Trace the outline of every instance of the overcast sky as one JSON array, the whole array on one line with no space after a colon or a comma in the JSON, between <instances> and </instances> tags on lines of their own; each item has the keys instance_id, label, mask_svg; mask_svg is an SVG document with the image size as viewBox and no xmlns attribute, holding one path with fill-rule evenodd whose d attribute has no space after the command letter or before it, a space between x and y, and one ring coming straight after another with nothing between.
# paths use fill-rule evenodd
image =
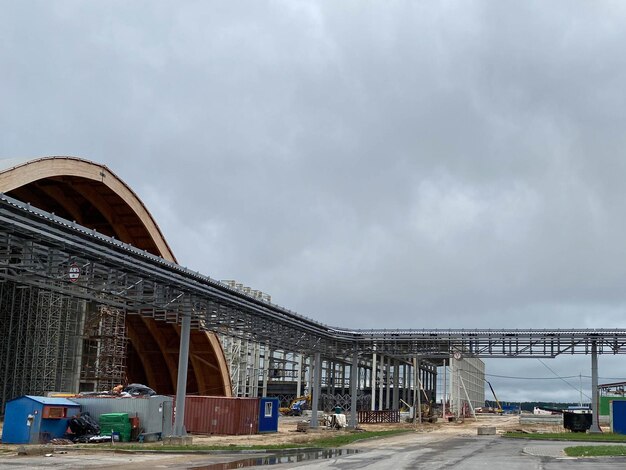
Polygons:
<instances>
[{"instance_id":1,"label":"overcast sky","mask_svg":"<svg viewBox=\"0 0 626 470\"><path fill-rule=\"evenodd\" d=\"M0 156L4 157L78 156L107 165L136 191L154 215L181 264L218 279L235 279L272 295L274 302L330 325L363 328L563 328L626 327L626 157L626 3L622 1L322 1L38 1L0 0ZM491 377L501 399L578 399L580 393L560 380L507 380ZM528 377L556 377L537 360L489 360L487 373ZM560 376L589 375L589 357L547 361ZM625 376L622 358L600 358L600 383Z\"/></svg>"}]
</instances>

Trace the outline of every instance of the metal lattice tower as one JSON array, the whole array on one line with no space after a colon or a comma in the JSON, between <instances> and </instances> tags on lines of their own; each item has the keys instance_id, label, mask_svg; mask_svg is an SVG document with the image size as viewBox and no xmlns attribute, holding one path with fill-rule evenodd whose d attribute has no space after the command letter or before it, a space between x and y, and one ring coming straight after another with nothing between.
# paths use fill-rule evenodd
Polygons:
<instances>
[{"instance_id":1,"label":"metal lattice tower","mask_svg":"<svg viewBox=\"0 0 626 470\"><path fill-rule=\"evenodd\" d=\"M52 291L18 285L12 282L2 282L0 286L0 377L3 385L0 391L0 406L13 397L25 394L41 395L53 390L73 390L77 387L75 370L77 366L76 348L79 341L77 332L81 309L80 300Z\"/></svg>"},{"instance_id":2,"label":"metal lattice tower","mask_svg":"<svg viewBox=\"0 0 626 470\"><path fill-rule=\"evenodd\" d=\"M100 305L89 309L84 326L84 335L81 376L81 385L84 389L90 384L96 390L109 390L116 385L123 382L125 375L126 343L127 339L125 333L125 311L104 305Z\"/></svg>"}]
</instances>

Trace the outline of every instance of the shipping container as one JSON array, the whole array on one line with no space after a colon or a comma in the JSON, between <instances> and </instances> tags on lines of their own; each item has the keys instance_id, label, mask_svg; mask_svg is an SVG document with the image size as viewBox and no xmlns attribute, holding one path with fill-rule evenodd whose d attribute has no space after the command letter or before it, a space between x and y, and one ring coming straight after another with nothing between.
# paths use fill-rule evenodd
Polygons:
<instances>
[{"instance_id":1,"label":"shipping container","mask_svg":"<svg viewBox=\"0 0 626 470\"><path fill-rule=\"evenodd\" d=\"M259 398L236 398L205 396L187 396L185 402L185 417L184 424L188 433L207 434L234 435L256 434L258 430L259 406Z\"/></svg>"}]
</instances>

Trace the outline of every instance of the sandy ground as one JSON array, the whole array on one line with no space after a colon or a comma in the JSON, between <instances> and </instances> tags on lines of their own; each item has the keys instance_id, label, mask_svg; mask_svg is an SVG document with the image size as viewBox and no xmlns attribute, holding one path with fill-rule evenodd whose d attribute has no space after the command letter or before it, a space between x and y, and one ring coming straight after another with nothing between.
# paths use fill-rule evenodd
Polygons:
<instances>
[{"instance_id":1,"label":"sandy ground","mask_svg":"<svg viewBox=\"0 0 626 470\"><path fill-rule=\"evenodd\" d=\"M508 431L521 430L528 431L559 432L563 431L561 426L529 425L520 426L518 415L479 415L476 422L472 417L461 423L449 422L425 423L418 425L411 423L383 424L361 424L358 428L367 431L375 431L399 429L405 429L420 433L448 434L459 435L476 435L478 426L495 426L498 434ZM352 430L338 430L321 427L316 430L310 430L305 433L296 431L297 423L304 419L297 417L280 417L278 433L237 436L209 436L193 435L193 444L245 446L250 445L265 445L291 443L296 444L305 444L320 437L352 432Z\"/></svg>"},{"instance_id":2,"label":"sandy ground","mask_svg":"<svg viewBox=\"0 0 626 470\"><path fill-rule=\"evenodd\" d=\"M530 425L520 426L518 415L479 415L477 421L470 417L461 423L451 422L424 423L420 425L411 423L383 424L361 424L358 429L373 431L400 429L410 430L419 433L432 433L433 436L438 435L476 435L478 426L495 426L498 434L515 430L551 432L560 432L564 429L560 426ZM302 417L280 417L278 433L259 434L235 436L225 436L193 435L193 445L230 446L276 445L288 443L306 445L310 442L321 437L354 432L348 429L340 430L321 427L315 430L310 429L306 432L300 432L296 430L298 422L303 421ZM0 455L4 452L16 450L17 446L7 445L0 445Z\"/></svg>"}]
</instances>

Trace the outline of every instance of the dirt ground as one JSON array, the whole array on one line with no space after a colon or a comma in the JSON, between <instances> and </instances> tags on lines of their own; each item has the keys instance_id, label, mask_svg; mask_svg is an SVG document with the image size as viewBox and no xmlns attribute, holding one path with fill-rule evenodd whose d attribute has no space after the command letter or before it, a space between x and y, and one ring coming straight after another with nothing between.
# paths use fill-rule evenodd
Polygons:
<instances>
[{"instance_id":1,"label":"dirt ground","mask_svg":"<svg viewBox=\"0 0 626 470\"><path fill-rule=\"evenodd\" d=\"M461 423L451 422L424 423L420 425L409 423L383 424L361 424L358 428L367 431L376 431L400 429L412 430L419 433L449 434L460 435L476 435L478 426L495 426L498 434L508 431L522 430L527 431L559 432L563 430L561 426L529 425L519 426L519 415L479 415L477 421L470 417ZM334 435L338 433L353 432L352 430L339 430L321 427L316 430L310 430L305 433L296 431L297 423L304 419L299 417L280 417L278 433L235 436L211 436L193 435L193 444L245 446L250 445L267 445L291 443L296 444L305 444L320 437Z\"/></svg>"},{"instance_id":2,"label":"dirt ground","mask_svg":"<svg viewBox=\"0 0 626 470\"><path fill-rule=\"evenodd\" d=\"M405 429L420 433L431 433L437 435L476 435L478 426L495 426L498 434L508 431L521 430L532 432L560 432L564 429L560 426L532 425L519 425L519 415L478 415L478 419L469 418L462 422L444 422L415 424L411 423L381 424L362 424L357 428L367 431L376 431L400 429ZM287 443L304 445L320 437L336 435L340 433L355 432L351 430L338 430L324 427L320 427L316 430L310 429L306 432L296 432L297 423L307 419L300 417L280 417L279 421L278 432L274 433L233 436L199 435L193 435L193 445L230 446L274 445ZM0 451L12 451L15 446L5 445L0 445Z\"/></svg>"}]
</instances>

